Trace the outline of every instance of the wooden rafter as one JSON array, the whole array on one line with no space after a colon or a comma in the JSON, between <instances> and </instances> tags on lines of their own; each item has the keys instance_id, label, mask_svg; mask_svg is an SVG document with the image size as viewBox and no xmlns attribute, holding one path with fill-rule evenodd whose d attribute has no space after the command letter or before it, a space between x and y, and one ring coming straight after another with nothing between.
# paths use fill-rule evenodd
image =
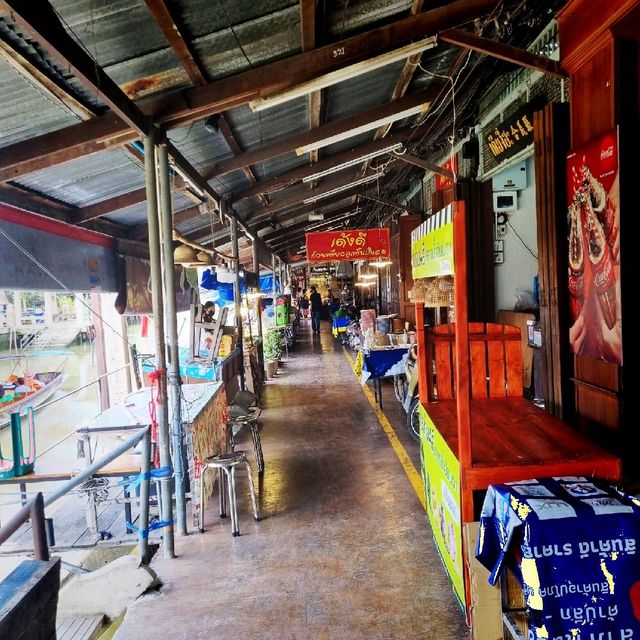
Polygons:
<instances>
[{"instance_id":1,"label":"wooden rafter","mask_svg":"<svg viewBox=\"0 0 640 640\"><path fill-rule=\"evenodd\" d=\"M422 13L335 43L253 69L198 87L181 91L162 98L150 98L139 105L144 114L154 116L155 120L168 128L179 127L227 109L245 104L264 95L296 85L347 65L404 45L419 37L470 21L491 11L495 5L495 0L459 0L449 5ZM102 135L97 132L87 135L74 128L60 130L60 137L67 137L71 150L62 155L54 140L43 139L37 151L42 167L73 159L99 150ZM110 140L124 139L128 142L139 137L132 126L122 122L107 133ZM21 3L16 0L0 0L0 4L8 13L19 14L13 7L32 6L35 13L43 2ZM338 48L346 53L336 58L333 54ZM83 138L85 146L74 144L77 138ZM0 176L6 168L4 162L0 162ZM21 166L29 166L29 161Z\"/></svg>"},{"instance_id":2,"label":"wooden rafter","mask_svg":"<svg viewBox=\"0 0 640 640\"><path fill-rule=\"evenodd\" d=\"M450 179L455 179L454 173L434 163L405 152L404 154L398 155L398 158L409 164L420 167L426 171L431 171Z\"/></svg>"},{"instance_id":3,"label":"wooden rafter","mask_svg":"<svg viewBox=\"0 0 640 640\"><path fill-rule=\"evenodd\" d=\"M495 58L561 78L565 79L569 76L561 67L557 61L502 43L458 29L450 29L439 32L438 36L439 40L481 53Z\"/></svg>"},{"instance_id":4,"label":"wooden rafter","mask_svg":"<svg viewBox=\"0 0 640 640\"><path fill-rule=\"evenodd\" d=\"M409 129L400 131L385 139L360 145L349 150L323 159L315 165L311 166L305 165L261 182L256 185L243 190L233 196L234 203L262 192L274 193L301 181L305 178L314 174L357 159L368 154L385 148L395 143L405 142L413 130Z\"/></svg>"},{"instance_id":5,"label":"wooden rafter","mask_svg":"<svg viewBox=\"0 0 640 640\"><path fill-rule=\"evenodd\" d=\"M0 182L5 182L29 173L131 142L138 137L136 133L123 125L119 117L111 113L55 131L32 138L27 143L21 142L0 148Z\"/></svg>"},{"instance_id":6,"label":"wooden rafter","mask_svg":"<svg viewBox=\"0 0 640 640\"><path fill-rule=\"evenodd\" d=\"M405 95L419 65L423 53L418 53L406 59L391 96L391 101L397 100ZM414 0L410 9L410 15L416 15L422 11L425 0ZM389 132L391 128L390 124L381 126L374 135L374 140L384 138Z\"/></svg>"},{"instance_id":7,"label":"wooden rafter","mask_svg":"<svg viewBox=\"0 0 640 640\"><path fill-rule=\"evenodd\" d=\"M325 194L327 194L336 189L340 189L351 185L358 177L358 172L357 168L352 167L350 172L340 175L333 176L322 183L322 185L310 191L303 189L292 190L285 196L277 201L273 202L267 207L262 207L254 209L249 216L244 219L247 220L266 215L272 216L279 211L283 210L302 203L309 197L320 198ZM319 200L314 206L322 206L322 200Z\"/></svg>"},{"instance_id":8,"label":"wooden rafter","mask_svg":"<svg viewBox=\"0 0 640 640\"><path fill-rule=\"evenodd\" d=\"M113 197L85 207L79 210L72 220L74 224L84 223L103 216L114 211L147 201L146 200L146 188L143 188Z\"/></svg>"},{"instance_id":9,"label":"wooden rafter","mask_svg":"<svg viewBox=\"0 0 640 640\"><path fill-rule=\"evenodd\" d=\"M0 0L0 7L11 13L14 20L24 29L43 47L60 62L69 68L74 75L88 88L96 93L114 112L125 124L139 134L148 135L156 128L152 120L139 107L128 98L118 86L76 41L67 33L50 4L45 0L35 0L29 3L23 3L18 0ZM219 197L200 175L171 144L167 142L167 147L174 160L184 174L188 174L191 181L209 195L215 202L219 202Z\"/></svg>"},{"instance_id":10,"label":"wooden rafter","mask_svg":"<svg viewBox=\"0 0 640 640\"><path fill-rule=\"evenodd\" d=\"M300 0L301 40L301 47L303 52L313 50L316 46L317 21L316 12L316 0ZM315 129L321 125L322 103L322 90L312 92L308 97L309 107L309 129ZM312 150L309 155L310 163L317 164L319 157L319 150Z\"/></svg>"},{"instance_id":11,"label":"wooden rafter","mask_svg":"<svg viewBox=\"0 0 640 640\"><path fill-rule=\"evenodd\" d=\"M146 4L171 47L193 83L197 87L201 87L207 84L206 72L200 63L178 19L171 12L165 0L145 0ZM220 114L218 121L220 132L229 146L233 155L240 155L242 151L224 115ZM256 178L250 167L244 167L243 172L252 185L256 183ZM263 197L263 203L268 204L267 199Z\"/></svg>"},{"instance_id":12,"label":"wooden rafter","mask_svg":"<svg viewBox=\"0 0 640 640\"><path fill-rule=\"evenodd\" d=\"M387 103L367 110L355 115L323 125L318 128L245 153L240 156L219 162L203 170L203 175L208 179L231 172L245 166L266 160L292 151L297 148L320 141L332 136L344 134L370 122L395 114L412 107L422 104L430 104L437 92L433 89L427 89L409 95L392 103Z\"/></svg>"}]
</instances>

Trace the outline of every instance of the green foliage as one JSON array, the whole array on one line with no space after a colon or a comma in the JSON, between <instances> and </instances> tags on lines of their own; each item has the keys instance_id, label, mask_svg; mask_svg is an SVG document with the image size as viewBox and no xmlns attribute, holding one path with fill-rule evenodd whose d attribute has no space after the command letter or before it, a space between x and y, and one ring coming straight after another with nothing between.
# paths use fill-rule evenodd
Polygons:
<instances>
[{"instance_id":1,"label":"green foliage","mask_svg":"<svg viewBox=\"0 0 640 640\"><path fill-rule=\"evenodd\" d=\"M269 329L263 337L264 342L263 347L264 356L265 360L275 360L281 356L281 335L279 330L275 329Z\"/></svg>"}]
</instances>

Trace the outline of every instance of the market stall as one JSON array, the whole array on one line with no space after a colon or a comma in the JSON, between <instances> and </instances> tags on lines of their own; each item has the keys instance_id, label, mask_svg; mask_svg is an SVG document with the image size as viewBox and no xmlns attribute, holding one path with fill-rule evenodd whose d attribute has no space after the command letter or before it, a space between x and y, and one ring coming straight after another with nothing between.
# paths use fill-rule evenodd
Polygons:
<instances>
[{"instance_id":1,"label":"market stall","mask_svg":"<svg viewBox=\"0 0 640 640\"><path fill-rule=\"evenodd\" d=\"M412 232L412 266L414 279L454 276L455 320L453 324L425 328L425 306L416 304L422 455L428 514L434 537L455 592L462 606L469 606L469 585L462 549L463 528L478 519L473 494L485 490L491 484L554 476L594 476L611 481L620 480L622 464L618 458L592 443L584 435L522 398L522 358L519 329L492 323L468 323L465 212L464 202L454 202Z\"/></svg>"}]
</instances>

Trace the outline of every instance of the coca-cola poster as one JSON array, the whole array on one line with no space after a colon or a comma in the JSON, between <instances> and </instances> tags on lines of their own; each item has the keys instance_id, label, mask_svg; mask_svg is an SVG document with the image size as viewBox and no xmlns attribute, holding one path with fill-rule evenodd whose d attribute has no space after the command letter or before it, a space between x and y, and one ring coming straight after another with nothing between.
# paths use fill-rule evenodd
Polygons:
<instances>
[{"instance_id":1,"label":"coca-cola poster","mask_svg":"<svg viewBox=\"0 0 640 640\"><path fill-rule=\"evenodd\" d=\"M618 159L618 132L617 127L569 154L567 160L568 212L568 282L571 325L570 332L570 345L574 354L596 358L614 364L622 364L620 266L620 227Z\"/></svg>"}]
</instances>

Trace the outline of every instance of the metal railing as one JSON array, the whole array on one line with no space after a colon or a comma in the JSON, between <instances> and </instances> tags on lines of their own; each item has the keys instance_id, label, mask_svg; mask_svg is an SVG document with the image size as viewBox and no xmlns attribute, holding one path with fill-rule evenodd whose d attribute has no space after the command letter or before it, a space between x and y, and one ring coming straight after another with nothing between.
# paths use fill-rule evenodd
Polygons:
<instances>
[{"instance_id":1,"label":"metal railing","mask_svg":"<svg viewBox=\"0 0 640 640\"><path fill-rule=\"evenodd\" d=\"M43 493L39 492L28 502L11 518L10 518L0 530L0 546L9 539L22 525L31 520L33 538L34 556L35 560L49 561L49 551L46 536Z\"/></svg>"},{"instance_id":2,"label":"metal railing","mask_svg":"<svg viewBox=\"0 0 640 640\"><path fill-rule=\"evenodd\" d=\"M88 479L94 474L142 441L142 450L140 476L140 491L139 552L140 558L144 563L148 562L149 497L150 492L151 464L151 436L149 427L143 427L104 456L91 464L81 472L66 482L55 491L45 498L40 492L31 500L0 529L0 545L16 532L19 527L31 518L34 538L35 559L49 559L49 553L45 531L44 507L48 507ZM123 430L119 429L101 429L104 430Z\"/></svg>"}]
</instances>

